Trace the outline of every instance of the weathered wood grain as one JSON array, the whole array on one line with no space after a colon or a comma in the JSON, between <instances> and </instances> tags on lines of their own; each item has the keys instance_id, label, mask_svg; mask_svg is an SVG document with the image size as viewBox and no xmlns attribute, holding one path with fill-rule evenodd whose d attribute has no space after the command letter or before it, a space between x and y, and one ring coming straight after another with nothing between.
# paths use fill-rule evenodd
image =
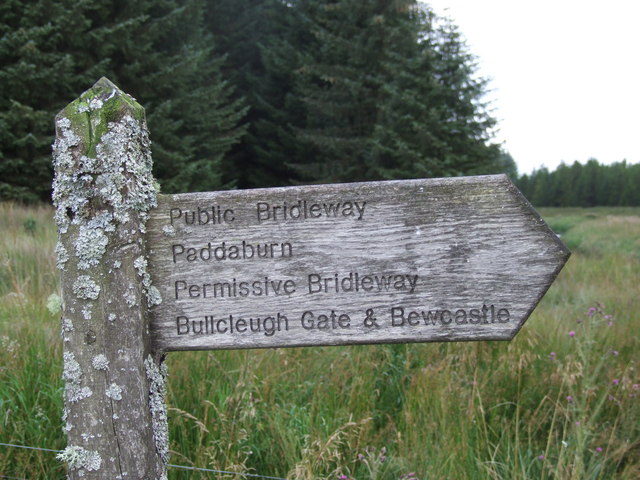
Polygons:
<instances>
[{"instance_id":1,"label":"weathered wood grain","mask_svg":"<svg viewBox=\"0 0 640 480\"><path fill-rule=\"evenodd\" d=\"M64 354L65 405L64 422L69 445L58 457L68 464L68 479L118 479L157 480L166 479L166 463L168 456L168 439L164 393L162 357L152 350L148 332L148 305L153 297L146 277L144 225L148 210L155 202L148 135L142 107L106 79L102 79L56 117L57 138L54 147L54 199L59 237L57 248L58 266L61 271L63 299L62 330Z\"/></svg>"},{"instance_id":2,"label":"weathered wood grain","mask_svg":"<svg viewBox=\"0 0 640 480\"><path fill-rule=\"evenodd\" d=\"M152 309L151 334L157 349L167 350L224 349L348 344L512 339L568 259L570 253L505 175L328 185L160 196L148 224L149 270L154 284L160 291L163 302Z\"/></svg>"}]
</instances>

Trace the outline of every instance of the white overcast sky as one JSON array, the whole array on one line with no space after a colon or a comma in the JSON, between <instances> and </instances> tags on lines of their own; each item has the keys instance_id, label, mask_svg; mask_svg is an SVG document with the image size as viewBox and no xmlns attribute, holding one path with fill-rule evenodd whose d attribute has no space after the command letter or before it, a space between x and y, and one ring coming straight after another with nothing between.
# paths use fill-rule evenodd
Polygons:
<instances>
[{"instance_id":1,"label":"white overcast sky","mask_svg":"<svg viewBox=\"0 0 640 480\"><path fill-rule=\"evenodd\" d=\"M516 161L520 173L527 173L543 165L553 170L562 161L569 164L576 160L585 163L590 157L606 164L626 159L630 163L640 162L640 0L539 0L535 1L495 0L425 0L437 14L451 17L466 39L470 52L478 57L479 75L490 79L489 85L494 117L499 121L497 138Z\"/></svg>"}]
</instances>

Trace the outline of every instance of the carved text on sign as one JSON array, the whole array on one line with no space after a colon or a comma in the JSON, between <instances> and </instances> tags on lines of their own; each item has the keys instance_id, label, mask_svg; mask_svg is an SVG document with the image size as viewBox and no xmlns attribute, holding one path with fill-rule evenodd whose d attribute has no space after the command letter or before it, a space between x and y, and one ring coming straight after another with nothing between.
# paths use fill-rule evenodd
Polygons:
<instances>
[{"instance_id":1,"label":"carved text on sign","mask_svg":"<svg viewBox=\"0 0 640 480\"><path fill-rule=\"evenodd\" d=\"M509 339L517 332L566 260L567 250L505 176L494 176L331 185L161 196L148 224L150 242L149 269L163 300L152 312L152 335L159 348L168 350L234 348L428 341Z\"/></svg>"}]
</instances>

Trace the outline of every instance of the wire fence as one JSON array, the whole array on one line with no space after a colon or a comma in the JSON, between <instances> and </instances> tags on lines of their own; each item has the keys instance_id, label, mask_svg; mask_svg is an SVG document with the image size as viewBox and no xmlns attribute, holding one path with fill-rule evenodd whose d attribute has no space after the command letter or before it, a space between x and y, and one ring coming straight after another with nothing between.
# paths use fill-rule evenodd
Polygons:
<instances>
[{"instance_id":1,"label":"wire fence","mask_svg":"<svg viewBox=\"0 0 640 480\"><path fill-rule=\"evenodd\" d=\"M286 478L280 477L269 476L257 474L236 472L203 468L201 467L196 467L181 465L167 464L167 468L172 468L210 473L237 475L247 478L257 478L271 480L287 480ZM62 450L57 450L30 446L13 444L0 442L0 446L33 450L56 453L60 453ZM23 480L30 480L22 477L7 476L0 473L0 479Z\"/></svg>"}]
</instances>

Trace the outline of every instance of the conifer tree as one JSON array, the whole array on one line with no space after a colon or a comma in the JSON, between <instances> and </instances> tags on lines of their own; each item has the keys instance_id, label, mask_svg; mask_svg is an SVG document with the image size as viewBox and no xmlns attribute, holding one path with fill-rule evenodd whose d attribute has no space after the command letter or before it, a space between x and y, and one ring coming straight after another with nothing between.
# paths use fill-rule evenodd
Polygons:
<instances>
[{"instance_id":1,"label":"conifer tree","mask_svg":"<svg viewBox=\"0 0 640 480\"><path fill-rule=\"evenodd\" d=\"M296 130L298 139L307 146L305 158L297 160L296 169L303 178L325 182L332 181L425 177L498 172L513 167L498 146L491 144L491 131L495 121L487 112L482 100L487 81L475 77L475 64L456 28L449 22L437 19L429 9L409 0L391 2L339 0L300 2L315 37L305 50L295 93L306 106L306 119Z\"/></svg>"},{"instance_id":2,"label":"conifer tree","mask_svg":"<svg viewBox=\"0 0 640 480\"><path fill-rule=\"evenodd\" d=\"M550 198L552 197L552 191L550 173L546 166L532 172L531 180L530 195L529 199L534 206L551 206Z\"/></svg>"},{"instance_id":3,"label":"conifer tree","mask_svg":"<svg viewBox=\"0 0 640 480\"><path fill-rule=\"evenodd\" d=\"M24 201L47 199L51 186L52 175L50 146L53 140L53 116L64 104L64 99L71 100L90 83L89 77L92 72L79 70L73 50L77 47L74 34L87 29L87 20L81 15L68 15L72 2L33 1L6 0L0 3L0 64L2 72L0 76L0 199L12 199Z\"/></svg>"},{"instance_id":4,"label":"conifer tree","mask_svg":"<svg viewBox=\"0 0 640 480\"><path fill-rule=\"evenodd\" d=\"M232 98L232 88L221 76L222 58L214 55L211 38L203 30L203 3L198 0L172 0L128 2L117 0L65 0L54 2L45 0L23 1L11 0L2 4L0 54L3 71L0 82L0 119L5 133L0 139L0 194L3 198L46 199L51 185L50 146L53 136L53 115L103 75L145 104L152 137L156 175L165 191L221 188L221 158L244 132L240 124L244 111L239 101Z\"/></svg>"},{"instance_id":5,"label":"conifer tree","mask_svg":"<svg viewBox=\"0 0 640 480\"><path fill-rule=\"evenodd\" d=\"M250 109L247 115L248 131L239 144L234 147L227 160L240 188L289 185L293 174L288 165L301 149L290 128L299 114L292 96L293 80L299 64L299 52L308 41L308 32L295 2L283 2L279 0L211 0L207 9L207 27L214 35L216 42L227 55L225 71L237 89L245 98Z\"/></svg>"},{"instance_id":6,"label":"conifer tree","mask_svg":"<svg viewBox=\"0 0 640 480\"><path fill-rule=\"evenodd\" d=\"M374 144L374 131L378 122L383 89L388 80L385 62L395 46L389 39L399 37L395 29L401 28L403 14L415 1L381 2L370 0L324 1L299 2L313 34L313 40L302 54L302 63L295 87L295 94L304 104L306 111L304 123L296 125L297 138L306 146L305 157L297 159L296 169L303 179L319 182L330 182L367 179L373 176L369 171Z\"/></svg>"},{"instance_id":7,"label":"conifer tree","mask_svg":"<svg viewBox=\"0 0 640 480\"><path fill-rule=\"evenodd\" d=\"M640 164L630 165L625 161L614 163L610 165L602 165L595 159L591 159L584 165L576 161L569 167L562 162L555 170L551 171L544 167L534 171L529 175L522 175L516 183L526 197L536 206L582 207L605 206L640 206L640 191L637 187L640 182Z\"/></svg>"},{"instance_id":8,"label":"conifer tree","mask_svg":"<svg viewBox=\"0 0 640 480\"><path fill-rule=\"evenodd\" d=\"M379 1L371 0L208 0L207 26L227 55L228 74L250 106L248 135L233 150L231 171L240 175L239 184L244 187L285 184L291 182L323 182L450 175L504 171L515 172L513 160L489 141L493 120L485 111L481 99L487 83L476 78L472 59L454 27L437 19L428 8L412 0Z\"/></svg>"},{"instance_id":9,"label":"conifer tree","mask_svg":"<svg viewBox=\"0 0 640 480\"><path fill-rule=\"evenodd\" d=\"M376 130L376 156L373 168L379 168L378 176L385 178L405 178L507 172L515 175L515 164L510 156L491 143L490 131L496 121L487 114L482 101L487 81L475 78L475 64L455 26L448 21L439 19L426 8L413 8L405 19L402 35L393 40L393 54L386 63L387 72Z\"/></svg>"},{"instance_id":10,"label":"conifer tree","mask_svg":"<svg viewBox=\"0 0 640 480\"><path fill-rule=\"evenodd\" d=\"M440 140L446 144L446 153L441 157L446 168L451 170L452 175L498 173L512 167L497 145L491 143L493 129L497 121L488 113L484 97L487 86L487 79L477 77L475 57L470 53L458 28L449 19L440 19L434 31L435 75L438 87L431 98L435 107L438 111L439 123L442 127Z\"/></svg>"},{"instance_id":11,"label":"conifer tree","mask_svg":"<svg viewBox=\"0 0 640 480\"><path fill-rule=\"evenodd\" d=\"M627 165L624 161L625 168L624 169L624 186L620 192L620 196L617 205L630 206L640 206L640 188L637 187L640 185L640 164Z\"/></svg>"}]
</instances>

